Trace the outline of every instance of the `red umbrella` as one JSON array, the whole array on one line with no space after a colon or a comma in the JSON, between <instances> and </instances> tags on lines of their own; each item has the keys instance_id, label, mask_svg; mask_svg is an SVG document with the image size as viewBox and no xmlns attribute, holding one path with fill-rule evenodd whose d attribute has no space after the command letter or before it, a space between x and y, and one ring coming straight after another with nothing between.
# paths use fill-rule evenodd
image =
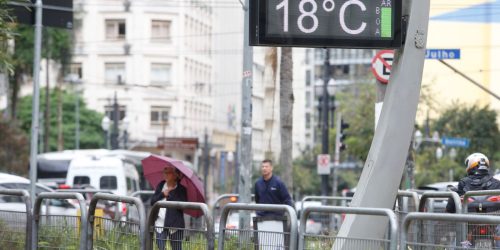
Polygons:
<instances>
[{"instance_id":1,"label":"red umbrella","mask_svg":"<svg viewBox=\"0 0 500 250\"><path fill-rule=\"evenodd\" d=\"M146 179L154 189L164 178L162 172L165 167L173 167L179 170L182 174L179 184L185 187L187 192L187 202L196 202L205 203L204 190L204 186L202 182L192 169L186 166L182 161L162 156L152 155L142 160L143 173ZM194 217L198 217L203 214L201 210L187 209L183 212Z\"/></svg>"}]
</instances>

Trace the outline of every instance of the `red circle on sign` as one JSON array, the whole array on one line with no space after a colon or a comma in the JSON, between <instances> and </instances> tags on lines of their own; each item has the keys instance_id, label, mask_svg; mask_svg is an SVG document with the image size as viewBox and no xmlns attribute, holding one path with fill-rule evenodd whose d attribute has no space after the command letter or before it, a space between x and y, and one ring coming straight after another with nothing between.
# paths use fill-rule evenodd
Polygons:
<instances>
[{"instance_id":1,"label":"red circle on sign","mask_svg":"<svg viewBox=\"0 0 500 250\"><path fill-rule=\"evenodd\" d=\"M386 84L388 83L390 75L390 72L392 68L392 61L394 57L394 51L392 50L380 50L375 56L372 61L371 68L372 72L379 82Z\"/></svg>"}]
</instances>

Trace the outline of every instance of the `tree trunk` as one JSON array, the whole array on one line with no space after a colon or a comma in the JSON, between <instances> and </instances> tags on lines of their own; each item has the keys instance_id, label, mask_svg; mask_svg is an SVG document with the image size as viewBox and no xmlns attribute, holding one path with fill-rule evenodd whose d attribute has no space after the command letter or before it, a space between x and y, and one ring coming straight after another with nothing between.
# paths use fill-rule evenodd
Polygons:
<instances>
[{"instance_id":1,"label":"tree trunk","mask_svg":"<svg viewBox=\"0 0 500 250\"><path fill-rule=\"evenodd\" d=\"M11 91L12 89L11 96L11 103L10 101L11 107L10 105L11 110L10 113L12 121L17 119L17 105L18 101L19 89L22 83L22 75L24 75L20 72L16 72L14 78L13 82L12 80Z\"/></svg>"},{"instance_id":2,"label":"tree trunk","mask_svg":"<svg viewBox=\"0 0 500 250\"><path fill-rule=\"evenodd\" d=\"M292 140L293 122L293 104L294 100L292 83L293 79L293 71L292 48L288 47L281 48L280 73L280 124L281 146L280 163L284 168L285 172L283 179L289 189L293 191L293 179L292 150L293 144Z\"/></svg>"},{"instance_id":3,"label":"tree trunk","mask_svg":"<svg viewBox=\"0 0 500 250\"><path fill-rule=\"evenodd\" d=\"M272 86L266 86L266 90L265 99L267 102L271 102L271 117L265 117L268 119L272 122L269 128L266 124L266 128L269 133L268 141L266 142L267 146L265 152L265 158L268 159L276 160L274 157L273 150L271 146L273 143L273 138L275 115L275 99L277 86L276 86L278 59L278 47L268 47L266 51L265 59L266 71L271 73L270 74ZM272 93L268 94L268 89L272 89Z\"/></svg>"}]
</instances>

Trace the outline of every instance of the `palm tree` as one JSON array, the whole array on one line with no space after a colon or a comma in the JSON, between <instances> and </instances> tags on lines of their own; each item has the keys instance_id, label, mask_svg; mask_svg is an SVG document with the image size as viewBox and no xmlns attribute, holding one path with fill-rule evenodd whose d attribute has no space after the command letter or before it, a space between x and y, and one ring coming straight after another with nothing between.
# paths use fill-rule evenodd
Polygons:
<instances>
[{"instance_id":1,"label":"palm tree","mask_svg":"<svg viewBox=\"0 0 500 250\"><path fill-rule=\"evenodd\" d=\"M283 179L289 189L293 190L293 181L292 172L293 168L292 163L292 150L293 144L292 140L293 122L293 105L294 99L292 81L293 83L293 70L292 47L281 47L280 72L280 126L281 146L280 163L283 167L285 171L284 174Z\"/></svg>"}]
</instances>

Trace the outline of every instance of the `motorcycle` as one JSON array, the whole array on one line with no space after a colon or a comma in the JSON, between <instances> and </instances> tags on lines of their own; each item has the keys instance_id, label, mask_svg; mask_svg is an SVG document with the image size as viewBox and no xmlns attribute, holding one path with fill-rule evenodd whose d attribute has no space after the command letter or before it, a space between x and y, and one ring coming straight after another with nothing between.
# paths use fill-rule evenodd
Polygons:
<instances>
[{"instance_id":1,"label":"motorcycle","mask_svg":"<svg viewBox=\"0 0 500 250\"><path fill-rule=\"evenodd\" d=\"M496 247L495 240L495 236L500 232L496 232L498 227L500 230L500 225L488 224L468 224L467 239L475 248L490 249ZM476 196L468 198L468 204L467 209L468 213L483 214L491 214L500 211L500 196ZM497 240L497 243L500 243L500 240Z\"/></svg>"}]
</instances>

